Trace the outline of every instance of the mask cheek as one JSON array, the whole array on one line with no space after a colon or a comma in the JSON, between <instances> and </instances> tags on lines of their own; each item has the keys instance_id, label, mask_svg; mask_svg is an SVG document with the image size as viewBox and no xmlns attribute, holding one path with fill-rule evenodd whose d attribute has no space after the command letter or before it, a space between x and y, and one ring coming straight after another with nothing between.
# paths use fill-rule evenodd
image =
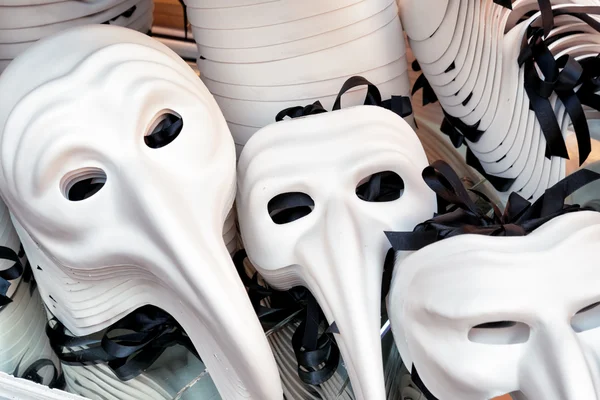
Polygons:
<instances>
[{"instance_id":1,"label":"mask cheek","mask_svg":"<svg viewBox=\"0 0 600 400\"><path fill-rule=\"evenodd\" d=\"M595 387L600 387L600 328L596 327L596 328L577 333L580 340L580 343L593 379Z\"/></svg>"},{"instance_id":2,"label":"mask cheek","mask_svg":"<svg viewBox=\"0 0 600 400\"><path fill-rule=\"evenodd\" d=\"M472 342L468 335L469 329L450 327L452 326L440 327L438 323L434 325L411 321L412 326L407 333L407 342L413 363L425 385L437 397L446 398L476 399L491 398L518 390L519 361L525 349L525 344L500 345Z\"/></svg>"}]
</instances>

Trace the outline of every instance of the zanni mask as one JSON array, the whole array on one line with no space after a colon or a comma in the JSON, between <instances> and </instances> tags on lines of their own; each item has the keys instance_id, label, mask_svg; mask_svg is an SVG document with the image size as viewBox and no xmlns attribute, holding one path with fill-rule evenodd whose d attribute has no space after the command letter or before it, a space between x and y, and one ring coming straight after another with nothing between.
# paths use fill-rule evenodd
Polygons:
<instances>
[{"instance_id":1,"label":"zanni mask","mask_svg":"<svg viewBox=\"0 0 600 400\"><path fill-rule=\"evenodd\" d=\"M525 237L500 237L465 234L434 243L402 259L397 260L388 301L388 308L393 334L403 360L408 369L414 368L427 389L438 399L483 400L510 393L517 399L572 400L600 400L600 296L597 254L600 241L600 212L582 211L556 217Z\"/></svg>"},{"instance_id":2,"label":"zanni mask","mask_svg":"<svg viewBox=\"0 0 600 400\"><path fill-rule=\"evenodd\" d=\"M401 227L412 230L417 223L432 216L436 208L435 196L421 178L421 171L428 165L426 155L415 133L403 119L390 111L374 106L358 106L337 111L279 122L262 129L249 140L239 159L237 207L242 236L249 258L268 283L283 290L300 285L309 288L321 307L329 323L335 323L339 331L336 339L349 374L355 395L358 399L377 400L385 398L380 338L380 315L382 272L386 253L389 248L384 231ZM395 192L374 201L363 190L364 186L381 178L381 187L388 186Z\"/></svg>"},{"instance_id":3,"label":"zanni mask","mask_svg":"<svg viewBox=\"0 0 600 400\"><path fill-rule=\"evenodd\" d=\"M223 241L223 225L235 197L235 150L226 123L212 96L185 62L165 46L138 32L113 26L93 25L67 30L37 43L13 62L0 78L0 188L27 251L38 258L31 264L45 304L77 336L101 330L145 304L156 305L172 315L185 329L208 369L223 399L282 399L282 390L277 367L262 329Z\"/></svg>"}]
</instances>

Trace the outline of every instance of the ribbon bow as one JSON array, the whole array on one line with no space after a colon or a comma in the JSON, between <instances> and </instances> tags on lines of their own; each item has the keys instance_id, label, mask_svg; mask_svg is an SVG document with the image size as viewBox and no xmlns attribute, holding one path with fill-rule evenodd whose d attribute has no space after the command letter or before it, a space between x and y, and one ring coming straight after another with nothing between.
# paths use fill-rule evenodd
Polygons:
<instances>
[{"instance_id":1,"label":"ribbon bow","mask_svg":"<svg viewBox=\"0 0 600 400\"><path fill-rule=\"evenodd\" d=\"M442 161L437 161L430 166L424 169L422 176L426 183L438 195L439 214L415 227L414 232L385 232L395 251L417 250L438 241L463 234L476 234L492 236L524 236L556 217L568 213L592 209L575 205L564 205L565 198L581 187L600 178L600 174L585 169L579 170L551 187L535 202L531 203L515 192L510 194L506 207L503 212L482 193L473 190L469 190L488 207L477 206L455 172L449 165ZM490 208L492 212L490 216L486 213Z\"/></svg>"}]
</instances>

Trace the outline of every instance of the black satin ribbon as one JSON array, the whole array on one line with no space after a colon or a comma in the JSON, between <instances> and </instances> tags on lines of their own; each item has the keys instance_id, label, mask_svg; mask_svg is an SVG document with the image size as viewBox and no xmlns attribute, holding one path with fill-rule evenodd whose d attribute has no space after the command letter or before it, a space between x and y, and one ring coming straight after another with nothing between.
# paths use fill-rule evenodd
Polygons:
<instances>
[{"instance_id":1,"label":"black satin ribbon","mask_svg":"<svg viewBox=\"0 0 600 400\"><path fill-rule=\"evenodd\" d=\"M137 8L135 5L133 6L122 13L102 23L103 24L110 24L110 22L114 21L121 17L129 18L133 15Z\"/></svg>"},{"instance_id":2,"label":"black satin ribbon","mask_svg":"<svg viewBox=\"0 0 600 400\"><path fill-rule=\"evenodd\" d=\"M304 383L312 385L319 385L331 378L337 369L339 362L339 350L330 329L319 335L319 330L327 321L316 301L310 292L305 287L296 287L286 291L281 291L259 284L257 272L251 278L247 274L244 267L244 261L247 257L246 250L239 250L233 257L234 263L241 278L248 291L249 298L265 331L267 331L292 317L296 315L301 321L292 338L292 345L298 364L298 375ZM293 196L285 201L291 208L295 207Z\"/></svg>"},{"instance_id":3,"label":"black satin ribbon","mask_svg":"<svg viewBox=\"0 0 600 400\"><path fill-rule=\"evenodd\" d=\"M506 192L511 189L512 186L516 179L512 178L504 178L495 176L487 173L479 160L473 153L470 148L467 148L466 155L466 163L477 171L497 190L501 192Z\"/></svg>"},{"instance_id":4,"label":"black satin ribbon","mask_svg":"<svg viewBox=\"0 0 600 400\"><path fill-rule=\"evenodd\" d=\"M17 253L13 250L4 246L0 246L0 259L4 260L13 261L14 263L10 268L0 271L0 307L10 303L13 301L6 295L10 286L10 281L18 278L24 274L24 268Z\"/></svg>"},{"instance_id":5,"label":"black satin ribbon","mask_svg":"<svg viewBox=\"0 0 600 400\"><path fill-rule=\"evenodd\" d=\"M421 74L416 80L413 86L411 93L414 96L415 93L423 88L422 101L422 105L425 106L428 104L437 102L438 100L437 96L434 91L424 74Z\"/></svg>"},{"instance_id":6,"label":"black satin ribbon","mask_svg":"<svg viewBox=\"0 0 600 400\"><path fill-rule=\"evenodd\" d=\"M51 346L62 362L72 365L106 363L120 380L126 381L134 378L151 366L167 348L176 345L182 345L194 355L199 358L198 354L188 336L174 318L159 308L152 306L145 306L138 309L109 327L106 331L84 336L71 336L66 333L66 329L62 323L55 319L50 320L46 327L46 333L50 341ZM80 350L72 350L73 347L87 347Z\"/></svg>"},{"instance_id":7,"label":"black satin ribbon","mask_svg":"<svg viewBox=\"0 0 600 400\"><path fill-rule=\"evenodd\" d=\"M364 105L369 105L382 107L391 111L404 118L412 114L412 106L409 98L405 96L391 96L391 98L386 100L382 100L381 94L378 88L362 76L354 76L347 79L340 89L332 108L332 112L342 108L342 96L350 89L363 85L367 86L367 93L365 98ZM279 112L275 118L276 122L282 121L285 117L296 118L327 112L318 100L312 104L305 106L296 106L287 108Z\"/></svg>"},{"instance_id":8,"label":"black satin ribbon","mask_svg":"<svg viewBox=\"0 0 600 400\"><path fill-rule=\"evenodd\" d=\"M298 364L298 374L301 380L306 383L312 385L319 385L325 382L331 378L337 369L339 363L340 355L339 349L332 334L328 329L319 336L319 329L326 320L316 300L309 292L307 305L304 317L294 334L292 338L292 345Z\"/></svg>"},{"instance_id":9,"label":"black satin ribbon","mask_svg":"<svg viewBox=\"0 0 600 400\"><path fill-rule=\"evenodd\" d=\"M258 274L256 273L250 278L245 271L244 261L247 257L247 252L243 249L236 252L233 257L233 262L244 285L247 289L250 300L264 330L267 331L271 329L300 311L306 308L307 298L309 292L303 287L296 287L286 291L280 291L260 284L258 280ZM268 306L264 304L264 299L268 299Z\"/></svg>"},{"instance_id":10,"label":"black satin ribbon","mask_svg":"<svg viewBox=\"0 0 600 400\"><path fill-rule=\"evenodd\" d=\"M582 104L600 111L600 97L597 93L600 89L600 54L599 56L586 58L579 61L579 62L583 69L583 75L582 79L583 83L577 93L577 95Z\"/></svg>"},{"instance_id":11,"label":"black satin ribbon","mask_svg":"<svg viewBox=\"0 0 600 400\"><path fill-rule=\"evenodd\" d=\"M443 110L444 118L441 128L441 132L449 136L452 142L457 148L464 143L465 138L474 143L479 141L484 132L478 129L480 122L478 122L473 125L468 125L459 118L454 117L450 115Z\"/></svg>"},{"instance_id":12,"label":"black satin ribbon","mask_svg":"<svg viewBox=\"0 0 600 400\"><path fill-rule=\"evenodd\" d=\"M356 196L362 200L369 202L386 202L395 200L399 197L401 192L404 188L403 182L396 179L397 175L390 171L386 171L372 174L368 181L360 185L356 189Z\"/></svg>"},{"instance_id":13,"label":"black satin ribbon","mask_svg":"<svg viewBox=\"0 0 600 400\"><path fill-rule=\"evenodd\" d=\"M440 214L416 226L413 232L386 232L388 239L396 251L416 250L443 239L464 234L476 234L492 236L523 236L528 234L550 220L567 213L593 209L576 205L565 205L564 200L575 191L589 183L600 179L600 175L590 170L581 169L565 178L549 189L533 204L515 192L510 194L505 210L501 212L498 207L480 192L467 190L451 167L443 161L437 161L423 171L423 178L427 184L437 195ZM493 211L491 216L486 214L487 210L482 210L470 197L469 192L477 197Z\"/></svg>"},{"instance_id":14,"label":"black satin ribbon","mask_svg":"<svg viewBox=\"0 0 600 400\"><path fill-rule=\"evenodd\" d=\"M554 26L554 17L551 0L537 0L539 9L541 13L544 35L547 36L551 31ZM492 0L497 4L506 8L512 10L512 0Z\"/></svg>"},{"instance_id":15,"label":"black satin ribbon","mask_svg":"<svg viewBox=\"0 0 600 400\"><path fill-rule=\"evenodd\" d=\"M328 111L322 107L321 101L317 101L312 104L305 106L296 106L287 108L281 111L277 114L275 118L276 122L282 121L286 117L293 118L297 118L305 116L318 114L323 113Z\"/></svg>"},{"instance_id":16,"label":"black satin ribbon","mask_svg":"<svg viewBox=\"0 0 600 400\"><path fill-rule=\"evenodd\" d=\"M52 389L64 389L65 383L64 375L61 373L50 359L39 359L33 363L24 371L20 377L24 379L32 381L39 384L43 384L43 378L40 374L41 369L47 367L51 367L53 370L52 378L47 386ZM19 376L18 369L18 365L13 374L13 376Z\"/></svg>"},{"instance_id":17,"label":"black satin ribbon","mask_svg":"<svg viewBox=\"0 0 600 400\"><path fill-rule=\"evenodd\" d=\"M546 157L555 156L568 158L568 153L561 129L549 99L552 93L556 93L565 107L574 127L578 143L580 166L586 160L591 150L591 142L589 129L582 105L574 90L582 81L583 73L583 67L569 55L565 55L556 60L548 48L547 43L540 38L541 29L534 32L528 45L524 47L519 57L519 65L524 67L525 81L525 88L529 98L531 107L534 111L547 141ZM545 78L540 78L536 70L536 64Z\"/></svg>"},{"instance_id":18,"label":"black satin ribbon","mask_svg":"<svg viewBox=\"0 0 600 400\"><path fill-rule=\"evenodd\" d=\"M150 147L155 149L160 148L170 143L181 131L183 127L183 119L173 114L165 114L164 120L161 120L159 129L154 132L150 135L144 136L145 143Z\"/></svg>"}]
</instances>

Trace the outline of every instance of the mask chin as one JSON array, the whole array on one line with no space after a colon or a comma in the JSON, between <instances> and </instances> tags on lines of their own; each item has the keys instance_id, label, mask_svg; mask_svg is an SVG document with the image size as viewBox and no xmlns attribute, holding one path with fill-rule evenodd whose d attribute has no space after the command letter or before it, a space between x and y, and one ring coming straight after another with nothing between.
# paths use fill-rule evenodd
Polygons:
<instances>
[{"instance_id":1,"label":"mask chin","mask_svg":"<svg viewBox=\"0 0 600 400\"><path fill-rule=\"evenodd\" d=\"M32 261L44 302L72 333L79 336L103 329L144 305L156 306L174 317L188 334L223 398L281 400L282 392L278 371L269 345L229 254L235 250L235 227L232 210L235 193L235 147L225 121L214 99L188 65L169 49L147 36L121 28L103 25L73 28L32 46L0 78L1 93L15 93L0 99L1 151L13 154L2 160L0 190L10 206L15 223ZM14 79L28 83L16 89ZM48 54L58 57L50 67ZM26 66L37 62L36 72Z\"/></svg>"},{"instance_id":2,"label":"mask chin","mask_svg":"<svg viewBox=\"0 0 600 400\"><path fill-rule=\"evenodd\" d=\"M600 376L597 371L598 304L600 293L592 282L597 274L591 261L600 232L600 214L592 211L579 211L558 216L526 236L502 237L465 234L431 244L405 258L397 259L388 302L392 331L402 359L415 377L415 371L426 389L436 398L488 399L507 394L518 400L538 398L553 399L600 398Z\"/></svg>"},{"instance_id":3,"label":"mask chin","mask_svg":"<svg viewBox=\"0 0 600 400\"><path fill-rule=\"evenodd\" d=\"M421 218L431 218L436 208L435 195L422 181L421 172L427 163L424 151L415 133L404 120L392 112L373 106L361 106L279 122L262 129L247 142L239 160L237 206L242 236L249 258L268 283L282 290L301 284L309 289L318 302L330 324L334 323L339 331L335 336L351 381L354 393L360 400L385 398L380 338L380 315L381 285L384 260L389 246L383 232L393 227L414 228Z\"/></svg>"}]
</instances>

